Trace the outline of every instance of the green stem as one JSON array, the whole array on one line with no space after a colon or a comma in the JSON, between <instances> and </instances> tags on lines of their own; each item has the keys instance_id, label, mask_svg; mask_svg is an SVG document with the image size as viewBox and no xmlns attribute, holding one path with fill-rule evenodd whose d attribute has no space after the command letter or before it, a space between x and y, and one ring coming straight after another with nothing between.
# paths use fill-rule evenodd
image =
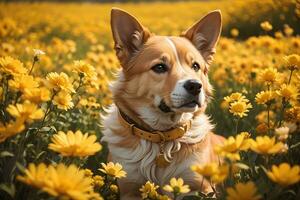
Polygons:
<instances>
[{"instance_id":1,"label":"green stem","mask_svg":"<svg viewBox=\"0 0 300 200\"><path fill-rule=\"evenodd\" d=\"M267 155L263 157L265 157L264 161L265 159L265 166L268 167L269 167L269 156Z\"/></svg>"},{"instance_id":2,"label":"green stem","mask_svg":"<svg viewBox=\"0 0 300 200\"><path fill-rule=\"evenodd\" d=\"M7 107L9 96L8 98L9 94L9 89L8 84L9 80L9 76L4 76L3 81L2 79L3 83L3 87L2 98L3 103L1 104L0 105L1 105L0 109L2 110L3 118L0 120L2 121L4 125L9 121L6 109L5 108Z\"/></svg>"},{"instance_id":3,"label":"green stem","mask_svg":"<svg viewBox=\"0 0 300 200\"><path fill-rule=\"evenodd\" d=\"M75 90L76 93L82 85L83 81L83 77L81 75L80 78L78 86Z\"/></svg>"},{"instance_id":4,"label":"green stem","mask_svg":"<svg viewBox=\"0 0 300 200\"><path fill-rule=\"evenodd\" d=\"M33 59L33 62L31 68L29 72L29 76L32 72L35 64L38 60L37 56L36 55Z\"/></svg>"},{"instance_id":5,"label":"green stem","mask_svg":"<svg viewBox=\"0 0 300 200\"><path fill-rule=\"evenodd\" d=\"M6 77L5 83L4 87L5 85L5 94L7 95L3 95L4 107L6 107L9 93L8 84L9 86L8 81L9 83L9 79L10 78Z\"/></svg>"},{"instance_id":6,"label":"green stem","mask_svg":"<svg viewBox=\"0 0 300 200\"><path fill-rule=\"evenodd\" d=\"M177 192L173 192L174 198L174 200L176 200L178 196Z\"/></svg>"},{"instance_id":7,"label":"green stem","mask_svg":"<svg viewBox=\"0 0 300 200\"><path fill-rule=\"evenodd\" d=\"M16 104L21 96L22 93L21 92L17 92L16 99L15 100L15 104Z\"/></svg>"},{"instance_id":8,"label":"green stem","mask_svg":"<svg viewBox=\"0 0 300 200\"><path fill-rule=\"evenodd\" d=\"M238 134L238 128L239 122L239 118L236 119L235 133Z\"/></svg>"},{"instance_id":9,"label":"green stem","mask_svg":"<svg viewBox=\"0 0 300 200\"><path fill-rule=\"evenodd\" d=\"M269 136L270 134L270 105L267 105L267 121L268 131Z\"/></svg>"},{"instance_id":10,"label":"green stem","mask_svg":"<svg viewBox=\"0 0 300 200\"><path fill-rule=\"evenodd\" d=\"M292 78L293 70L294 72L293 68L290 73L290 75L288 81L288 86L290 83Z\"/></svg>"},{"instance_id":11,"label":"green stem","mask_svg":"<svg viewBox=\"0 0 300 200\"><path fill-rule=\"evenodd\" d=\"M279 127L283 124L282 123L284 116L284 112L287 105L287 102L283 96L282 101L282 106L280 112L280 116L278 128Z\"/></svg>"},{"instance_id":12,"label":"green stem","mask_svg":"<svg viewBox=\"0 0 300 200\"><path fill-rule=\"evenodd\" d=\"M41 123L41 124L37 130L36 132L37 134L44 125L46 119L51 110L52 101L57 93L56 91L53 91L53 95L52 95L50 100L47 105L47 107L45 113L45 114Z\"/></svg>"}]
</instances>

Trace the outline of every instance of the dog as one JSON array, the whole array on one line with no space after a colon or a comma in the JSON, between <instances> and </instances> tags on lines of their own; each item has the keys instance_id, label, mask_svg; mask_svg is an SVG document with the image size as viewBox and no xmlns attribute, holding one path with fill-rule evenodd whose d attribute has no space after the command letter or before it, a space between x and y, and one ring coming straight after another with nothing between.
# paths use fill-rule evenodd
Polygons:
<instances>
[{"instance_id":1,"label":"dog","mask_svg":"<svg viewBox=\"0 0 300 200\"><path fill-rule=\"evenodd\" d=\"M213 126L210 122L209 117L204 113L212 94L212 87L208 79L208 72L221 31L221 12L217 10L209 13L189 28L179 36L159 36L155 35L137 21L135 17L120 9L114 7L111 12L111 28L115 45L114 47L122 68L117 79L111 86L114 104L106 110L107 114L102 118L104 127L102 141L107 142L109 150L109 161L121 163L128 176L119 180L121 199L128 200L141 199L139 189L147 181L153 182L162 188L172 177L183 178L184 182L189 185L192 193L196 191L208 192L212 191L210 183L190 169L190 165L218 162L218 158L214 153L213 147L222 142L223 138L212 133Z\"/></svg>"}]
</instances>

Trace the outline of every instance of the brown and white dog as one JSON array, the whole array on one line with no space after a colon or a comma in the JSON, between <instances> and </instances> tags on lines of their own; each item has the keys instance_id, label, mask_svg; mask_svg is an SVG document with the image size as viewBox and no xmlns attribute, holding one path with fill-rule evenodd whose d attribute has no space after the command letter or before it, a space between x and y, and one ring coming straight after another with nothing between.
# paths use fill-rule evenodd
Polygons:
<instances>
[{"instance_id":1,"label":"brown and white dog","mask_svg":"<svg viewBox=\"0 0 300 200\"><path fill-rule=\"evenodd\" d=\"M221 11L212 11L192 26L180 36L157 36L151 33L137 21L135 17L122 10L113 8L111 12L111 25L117 56L121 64L122 68L117 80L113 83L112 88L114 103L108 110L103 122L104 128L102 141L107 142L109 149L109 161L119 162L127 173L127 177L119 180L121 199L140 199L139 188L148 180L162 186L168 183L172 177L181 177L190 187L192 191L200 191L207 192L211 191L210 184L192 171L189 167L194 164L202 164L214 161L218 163L218 157L214 155L213 146L221 142L222 138L210 132L213 127L204 112L211 94L212 88L208 79L208 70L214 54L216 44L220 36L221 28Z\"/></svg>"}]
</instances>

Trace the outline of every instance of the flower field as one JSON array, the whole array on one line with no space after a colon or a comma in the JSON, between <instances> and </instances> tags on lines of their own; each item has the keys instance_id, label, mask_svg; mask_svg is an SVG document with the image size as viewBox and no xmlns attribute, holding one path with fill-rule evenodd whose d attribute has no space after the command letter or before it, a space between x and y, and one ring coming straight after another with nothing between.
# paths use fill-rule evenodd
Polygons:
<instances>
[{"instance_id":1,"label":"flower field","mask_svg":"<svg viewBox=\"0 0 300 200\"><path fill-rule=\"evenodd\" d=\"M191 170L202 175L211 182L214 192L207 194L199 192L183 199L219 199L236 200L283 199L287 200L300 199L300 11L300 2L295 0L233 1L220 0L195 2L100 4L84 3L0 3L0 199L119 199L119 190L117 180L128 175L119 163L107 162L107 146L100 143L101 133L101 114L105 114L105 108L113 102L108 85L120 68L114 52L109 22L111 7L119 7L133 14L154 33L164 35L178 35L206 13L215 9L220 9L223 17L223 35L219 41L214 61L210 69L210 79L214 87L214 97L206 110L215 126L215 132L227 138L223 144L215 147L215 152L224 159L224 164L214 163L191 166ZM180 177L173 177L168 184L160 188L153 183L148 182L139 189L142 199L176 199L191 190ZM172 195L168 198L164 192Z\"/></svg>"}]
</instances>

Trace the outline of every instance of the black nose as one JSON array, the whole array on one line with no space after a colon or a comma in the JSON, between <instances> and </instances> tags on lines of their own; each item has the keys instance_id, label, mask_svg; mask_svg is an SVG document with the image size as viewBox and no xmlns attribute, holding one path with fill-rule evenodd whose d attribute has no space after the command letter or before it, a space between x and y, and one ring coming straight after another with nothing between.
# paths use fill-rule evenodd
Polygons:
<instances>
[{"instance_id":1,"label":"black nose","mask_svg":"<svg viewBox=\"0 0 300 200\"><path fill-rule=\"evenodd\" d=\"M187 80L184 84L184 87L187 91L189 94L195 95L195 96L199 94L201 90L202 84L198 81L194 79L189 79L191 80Z\"/></svg>"}]
</instances>

